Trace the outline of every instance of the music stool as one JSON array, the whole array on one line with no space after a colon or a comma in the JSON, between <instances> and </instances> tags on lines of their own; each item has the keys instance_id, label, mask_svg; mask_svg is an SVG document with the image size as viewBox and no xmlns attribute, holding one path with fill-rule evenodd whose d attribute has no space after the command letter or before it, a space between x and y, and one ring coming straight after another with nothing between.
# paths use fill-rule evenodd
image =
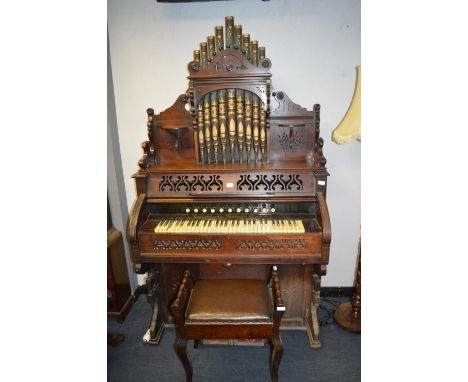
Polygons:
<instances>
[{"instance_id":1,"label":"music stool","mask_svg":"<svg viewBox=\"0 0 468 382\"><path fill-rule=\"evenodd\" d=\"M192 365L187 353L187 340L193 340L197 341L207 339L268 339L272 350L270 358L270 370L272 382L278 382L278 370L283 352L283 347L279 334L279 327L285 308L281 296L279 276L278 270L274 267L269 285L265 280L238 279L234 280L198 280L194 284L189 271L185 271L175 299L170 306L170 310L174 318L176 329L175 351L183 365L186 375L186 381L191 382L193 374Z\"/></svg>"}]
</instances>

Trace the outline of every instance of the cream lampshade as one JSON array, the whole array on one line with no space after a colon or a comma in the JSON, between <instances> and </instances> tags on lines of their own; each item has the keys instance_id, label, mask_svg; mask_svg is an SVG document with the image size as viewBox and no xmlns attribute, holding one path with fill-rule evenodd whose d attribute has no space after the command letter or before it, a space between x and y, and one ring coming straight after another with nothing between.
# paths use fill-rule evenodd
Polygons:
<instances>
[{"instance_id":1,"label":"cream lampshade","mask_svg":"<svg viewBox=\"0 0 468 382\"><path fill-rule=\"evenodd\" d=\"M332 134L332 140L338 144L344 144L361 139L361 68L360 65L356 67L356 81L354 93L349 107L345 115L337 127Z\"/></svg>"}]
</instances>

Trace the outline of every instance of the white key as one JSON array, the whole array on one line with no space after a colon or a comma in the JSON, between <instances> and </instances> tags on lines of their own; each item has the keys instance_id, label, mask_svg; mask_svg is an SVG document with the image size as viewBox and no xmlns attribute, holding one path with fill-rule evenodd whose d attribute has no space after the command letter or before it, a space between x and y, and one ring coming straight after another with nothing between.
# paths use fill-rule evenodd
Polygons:
<instances>
[{"instance_id":1,"label":"white key","mask_svg":"<svg viewBox=\"0 0 468 382\"><path fill-rule=\"evenodd\" d=\"M298 220L299 228L299 229L301 233L305 233L305 228L302 221L300 220Z\"/></svg>"}]
</instances>

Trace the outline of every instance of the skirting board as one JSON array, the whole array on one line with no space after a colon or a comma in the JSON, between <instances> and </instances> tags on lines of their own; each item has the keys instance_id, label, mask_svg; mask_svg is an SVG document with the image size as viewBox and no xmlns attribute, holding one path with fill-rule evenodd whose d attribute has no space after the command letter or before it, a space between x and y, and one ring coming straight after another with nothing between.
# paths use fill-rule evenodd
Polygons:
<instances>
[{"instance_id":1,"label":"skirting board","mask_svg":"<svg viewBox=\"0 0 468 382\"><path fill-rule=\"evenodd\" d=\"M352 297L354 288L352 287L321 287L320 290L320 296L323 297Z\"/></svg>"}]
</instances>

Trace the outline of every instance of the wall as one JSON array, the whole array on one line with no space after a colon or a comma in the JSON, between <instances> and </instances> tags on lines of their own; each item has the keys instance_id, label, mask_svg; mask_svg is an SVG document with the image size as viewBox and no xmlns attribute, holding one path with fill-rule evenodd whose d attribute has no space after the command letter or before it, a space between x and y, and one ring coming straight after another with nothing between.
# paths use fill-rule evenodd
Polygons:
<instances>
[{"instance_id":1,"label":"wall","mask_svg":"<svg viewBox=\"0 0 468 382\"><path fill-rule=\"evenodd\" d=\"M110 63L110 53L108 46L107 67L107 193L111 212L112 224L125 237L126 228L128 219L127 196L125 192L125 185L123 175L121 155L116 116L115 99L113 87L112 70ZM124 246L126 262L129 275L129 279L132 292L137 288L138 284L137 276L132 270L132 266L128 242L124 239Z\"/></svg>"},{"instance_id":2,"label":"wall","mask_svg":"<svg viewBox=\"0 0 468 382\"><path fill-rule=\"evenodd\" d=\"M308 0L285 1L274 0L266 2L249 0L172 4L158 3L154 0L113 0L108 3L108 26L117 118L123 171L128 205L131 206L135 198L135 186L131 176L138 169L137 162L143 154L140 145L146 138L146 108L152 107L159 112L171 106L177 96L187 90L187 63L192 60L192 52L207 35L214 33L214 26L224 24L224 16L233 15L236 23L243 25L243 30L266 47L267 57L272 60L273 87L278 90L283 90L297 103L310 110L316 102L321 104L321 135L325 140L324 150L330 175L327 198L332 226L332 242L328 274L323 280L323 286L351 286L353 282L358 239L360 232L360 143L355 142L341 147L331 142L331 133L346 112L354 89L356 65L360 64L360 2L356 0Z\"/></svg>"}]
</instances>

